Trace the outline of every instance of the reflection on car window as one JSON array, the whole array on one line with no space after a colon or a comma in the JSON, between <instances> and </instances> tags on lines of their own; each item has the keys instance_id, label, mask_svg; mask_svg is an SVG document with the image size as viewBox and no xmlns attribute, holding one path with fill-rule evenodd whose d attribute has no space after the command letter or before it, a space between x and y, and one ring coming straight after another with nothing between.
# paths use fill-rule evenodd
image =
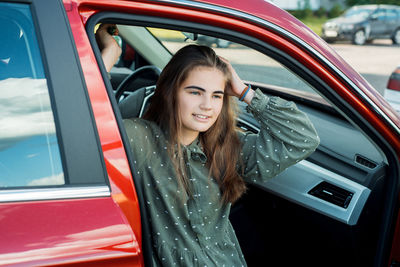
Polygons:
<instances>
[{"instance_id":1,"label":"reflection on car window","mask_svg":"<svg viewBox=\"0 0 400 267\"><path fill-rule=\"evenodd\" d=\"M151 28L151 31L155 37L159 39L166 48L172 53L174 53L182 47L190 43L196 43L213 47L217 54L226 58L231 62L235 69L243 80L261 83L267 85L277 86L314 93L316 91L297 76L273 59L251 48L223 39L199 34L196 40L193 40L182 38L183 34L177 31Z\"/></svg>"},{"instance_id":2,"label":"reflection on car window","mask_svg":"<svg viewBox=\"0 0 400 267\"><path fill-rule=\"evenodd\" d=\"M385 10L382 9L377 11L373 14L373 17L379 20L385 20L386 14Z\"/></svg>"},{"instance_id":3,"label":"reflection on car window","mask_svg":"<svg viewBox=\"0 0 400 267\"><path fill-rule=\"evenodd\" d=\"M58 185L65 183L55 126L47 85L41 60L29 6L22 4L10 4L0 3L0 23L2 27L2 39L0 43L0 179L0 188Z\"/></svg>"},{"instance_id":4,"label":"reflection on car window","mask_svg":"<svg viewBox=\"0 0 400 267\"><path fill-rule=\"evenodd\" d=\"M397 19L398 15L396 11L397 10L394 10L388 9L386 13L386 16L387 20L392 21ZM400 14L399 15L400 17Z\"/></svg>"},{"instance_id":5,"label":"reflection on car window","mask_svg":"<svg viewBox=\"0 0 400 267\"><path fill-rule=\"evenodd\" d=\"M352 17L357 17L361 19L365 19L366 18L371 14L373 10L371 9L354 8L350 8L349 10L345 12L344 16L349 18Z\"/></svg>"}]
</instances>

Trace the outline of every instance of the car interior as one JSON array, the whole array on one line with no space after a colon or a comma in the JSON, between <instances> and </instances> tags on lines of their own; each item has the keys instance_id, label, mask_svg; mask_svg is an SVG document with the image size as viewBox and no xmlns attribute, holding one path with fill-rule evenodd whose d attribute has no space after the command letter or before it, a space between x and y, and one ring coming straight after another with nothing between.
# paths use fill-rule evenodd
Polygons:
<instances>
[{"instance_id":1,"label":"car interior","mask_svg":"<svg viewBox=\"0 0 400 267\"><path fill-rule=\"evenodd\" d=\"M385 154L366 129L358 123L356 116L351 114L344 104L329 98L329 87L308 72L300 62L274 48L233 32L222 31L193 24L180 27L178 22L155 22L149 19L138 19L118 16L113 22L118 24L120 35L115 37L121 45L123 51L120 59L111 71L109 80L102 64L93 34L89 34L107 86L118 119L142 116L154 92L157 79L162 69L171 57L180 47L192 43L197 43L196 38L199 34L228 40L228 47L218 47L215 43L211 44L217 53L230 60L241 78L254 87L262 90L265 94L278 96L295 102L299 108L308 115L318 132L321 142L318 148L311 156L264 183L248 183L248 189L244 196L232 206L230 219L238 237L244 255L249 266L283 266L373 266L379 241L380 226L382 222L384 200L388 177L388 161ZM245 110L245 104L238 102L240 112L236 123L241 129L257 133L259 125ZM151 239L145 216L142 217L144 257L148 258ZM88 32L94 32L96 25L108 16L104 15L89 20L87 27ZM140 200L140 177L134 176L136 188ZM129 155L131 161L136 155Z\"/></svg>"}]
</instances>

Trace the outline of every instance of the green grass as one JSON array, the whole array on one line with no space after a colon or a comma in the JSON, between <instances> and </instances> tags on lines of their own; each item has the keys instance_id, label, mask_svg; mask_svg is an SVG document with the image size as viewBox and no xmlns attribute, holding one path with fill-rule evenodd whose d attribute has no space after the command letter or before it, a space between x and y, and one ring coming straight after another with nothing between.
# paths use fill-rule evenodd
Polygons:
<instances>
[{"instance_id":1,"label":"green grass","mask_svg":"<svg viewBox=\"0 0 400 267\"><path fill-rule=\"evenodd\" d=\"M325 17L320 17L322 18L316 17L308 17L306 18L301 20L302 22L308 26L312 30L319 35L321 35L322 30L322 26L328 19Z\"/></svg>"}]
</instances>

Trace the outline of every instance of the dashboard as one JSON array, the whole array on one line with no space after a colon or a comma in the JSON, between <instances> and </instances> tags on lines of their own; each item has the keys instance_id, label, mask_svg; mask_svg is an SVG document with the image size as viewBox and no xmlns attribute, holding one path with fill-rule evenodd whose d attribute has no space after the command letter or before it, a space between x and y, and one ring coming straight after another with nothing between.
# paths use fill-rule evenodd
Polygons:
<instances>
[{"instance_id":1,"label":"dashboard","mask_svg":"<svg viewBox=\"0 0 400 267\"><path fill-rule=\"evenodd\" d=\"M356 128L337 114L322 111L302 103L297 105L299 109L306 113L314 125L319 135L321 142L316 151L306 159L292 166L273 178L263 183L255 183L252 185L304 207L317 212L348 225L356 225L371 193L376 183L385 176L385 160L374 145ZM239 127L256 133L260 129L257 121L245 111L245 104L239 103L241 112L238 122Z\"/></svg>"}]
</instances>

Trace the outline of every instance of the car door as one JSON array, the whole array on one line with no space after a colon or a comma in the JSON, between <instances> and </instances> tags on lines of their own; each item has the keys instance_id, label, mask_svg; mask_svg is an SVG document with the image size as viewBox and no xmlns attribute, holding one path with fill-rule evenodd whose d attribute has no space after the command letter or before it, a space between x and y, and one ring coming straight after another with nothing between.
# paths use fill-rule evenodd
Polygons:
<instances>
[{"instance_id":1,"label":"car door","mask_svg":"<svg viewBox=\"0 0 400 267\"><path fill-rule=\"evenodd\" d=\"M386 9L380 8L374 12L370 17L370 37L373 38L384 36L387 32Z\"/></svg>"},{"instance_id":2,"label":"car door","mask_svg":"<svg viewBox=\"0 0 400 267\"><path fill-rule=\"evenodd\" d=\"M398 28L400 25L400 18L396 9L387 9L386 16L386 23L387 27L386 34L390 36L391 35L393 34L394 30Z\"/></svg>"},{"instance_id":3,"label":"car door","mask_svg":"<svg viewBox=\"0 0 400 267\"><path fill-rule=\"evenodd\" d=\"M117 198L110 187L109 176L112 177L112 166L106 167L87 91L64 8L60 1L33 0L22 3L18 1L0 1L0 19L2 30L0 45L0 154L0 265L36 266L65 264L69 265L94 264L98 266L108 265L117 266L127 264L141 267L140 240L140 232L135 233L122 211Z\"/></svg>"}]
</instances>

